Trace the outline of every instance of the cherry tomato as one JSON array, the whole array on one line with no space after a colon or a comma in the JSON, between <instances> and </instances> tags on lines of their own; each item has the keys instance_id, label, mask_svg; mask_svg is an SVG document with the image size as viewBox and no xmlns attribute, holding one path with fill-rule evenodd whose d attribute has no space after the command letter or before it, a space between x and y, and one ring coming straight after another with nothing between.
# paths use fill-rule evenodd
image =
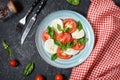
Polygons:
<instances>
[{"instance_id":1,"label":"cherry tomato","mask_svg":"<svg viewBox=\"0 0 120 80\"><path fill-rule=\"evenodd\" d=\"M72 56L70 55L66 55L68 54L64 53L63 52L60 47L59 49L58 47L57 52L57 56L62 59L68 59Z\"/></svg>"},{"instance_id":2,"label":"cherry tomato","mask_svg":"<svg viewBox=\"0 0 120 80\"><path fill-rule=\"evenodd\" d=\"M12 67L16 67L18 62L17 61L13 59L14 60L10 60L9 63L9 65Z\"/></svg>"},{"instance_id":3,"label":"cherry tomato","mask_svg":"<svg viewBox=\"0 0 120 80\"><path fill-rule=\"evenodd\" d=\"M67 43L71 41L71 35L69 33L63 32L65 33L60 33L56 35L56 40L59 40L62 44Z\"/></svg>"},{"instance_id":4,"label":"cherry tomato","mask_svg":"<svg viewBox=\"0 0 120 80\"><path fill-rule=\"evenodd\" d=\"M64 78L62 74L56 74L55 76L55 80L63 80L63 78Z\"/></svg>"},{"instance_id":5,"label":"cherry tomato","mask_svg":"<svg viewBox=\"0 0 120 80\"><path fill-rule=\"evenodd\" d=\"M50 38L50 37L47 30L46 30L42 33L42 37L43 41L45 41Z\"/></svg>"},{"instance_id":6,"label":"cherry tomato","mask_svg":"<svg viewBox=\"0 0 120 80\"><path fill-rule=\"evenodd\" d=\"M80 44L76 43L72 48L76 50L82 50L85 46L85 44Z\"/></svg>"},{"instance_id":7,"label":"cherry tomato","mask_svg":"<svg viewBox=\"0 0 120 80\"><path fill-rule=\"evenodd\" d=\"M44 80L44 77L41 75L37 75L35 78L35 80Z\"/></svg>"},{"instance_id":8,"label":"cherry tomato","mask_svg":"<svg viewBox=\"0 0 120 80\"><path fill-rule=\"evenodd\" d=\"M77 27L77 25L75 21L72 19L68 18L63 21L65 27L71 28L70 29L69 33L74 33L72 32L76 31Z\"/></svg>"}]
</instances>

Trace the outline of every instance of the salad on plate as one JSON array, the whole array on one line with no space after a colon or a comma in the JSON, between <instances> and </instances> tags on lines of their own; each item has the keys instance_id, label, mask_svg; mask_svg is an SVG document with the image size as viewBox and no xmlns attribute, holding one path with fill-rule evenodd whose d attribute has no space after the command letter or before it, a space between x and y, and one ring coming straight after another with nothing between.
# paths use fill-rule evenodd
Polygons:
<instances>
[{"instance_id":1,"label":"salad on plate","mask_svg":"<svg viewBox=\"0 0 120 80\"><path fill-rule=\"evenodd\" d=\"M51 60L53 60L53 61L57 59L58 58L64 60L70 59L72 57L78 54L80 54L80 51L84 49L85 45L88 40L88 38L86 38L85 33L85 32L82 25L80 21L77 21L71 18L67 18L63 19L57 18L58 19L54 19L50 25L42 32L42 37L41 35L43 42L44 40L44 48L51 56Z\"/></svg>"}]
</instances>

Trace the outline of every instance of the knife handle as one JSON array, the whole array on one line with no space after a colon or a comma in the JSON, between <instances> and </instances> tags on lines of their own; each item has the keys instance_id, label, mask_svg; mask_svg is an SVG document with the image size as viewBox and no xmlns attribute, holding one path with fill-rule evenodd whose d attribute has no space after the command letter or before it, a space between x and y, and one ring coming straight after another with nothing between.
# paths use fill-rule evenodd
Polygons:
<instances>
[{"instance_id":1,"label":"knife handle","mask_svg":"<svg viewBox=\"0 0 120 80\"><path fill-rule=\"evenodd\" d=\"M33 8L37 5L40 0L35 0L32 4L32 8Z\"/></svg>"},{"instance_id":2,"label":"knife handle","mask_svg":"<svg viewBox=\"0 0 120 80\"><path fill-rule=\"evenodd\" d=\"M39 5L37 10L35 14L37 16L45 4L47 0L41 0L40 5Z\"/></svg>"},{"instance_id":3,"label":"knife handle","mask_svg":"<svg viewBox=\"0 0 120 80\"><path fill-rule=\"evenodd\" d=\"M36 5L37 5L40 0L35 0L32 4L31 8L28 10L25 16L27 17L31 12Z\"/></svg>"}]
</instances>

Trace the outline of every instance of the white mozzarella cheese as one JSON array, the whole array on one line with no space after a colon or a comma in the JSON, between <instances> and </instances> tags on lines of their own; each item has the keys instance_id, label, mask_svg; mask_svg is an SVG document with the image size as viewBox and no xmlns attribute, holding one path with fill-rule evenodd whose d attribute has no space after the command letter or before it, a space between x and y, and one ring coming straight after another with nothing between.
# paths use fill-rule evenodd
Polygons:
<instances>
[{"instance_id":1,"label":"white mozzarella cheese","mask_svg":"<svg viewBox=\"0 0 120 80\"><path fill-rule=\"evenodd\" d=\"M69 55L74 55L78 53L79 51L80 50L75 50L71 48L69 48L65 51L63 52Z\"/></svg>"},{"instance_id":2,"label":"white mozzarella cheese","mask_svg":"<svg viewBox=\"0 0 120 80\"><path fill-rule=\"evenodd\" d=\"M83 37L84 37L85 33L83 29L79 31L78 28L76 31L72 33L72 37L75 39L79 39Z\"/></svg>"},{"instance_id":3,"label":"white mozzarella cheese","mask_svg":"<svg viewBox=\"0 0 120 80\"><path fill-rule=\"evenodd\" d=\"M51 54L55 54L57 51L58 46L56 45L55 44L53 39L49 39L45 41L45 50Z\"/></svg>"},{"instance_id":4,"label":"white mozzarella cheese","mask_svg":"<svg viewBox=\"0 0 120 80\"><path fill-rule=\"evenodd\" d=\"M50 26L54 28L56 32L61 33L63 31L59 31L57 28L57 24L58 24L62 27L60 28L63 29L63 21L62 20L58 18L58 19L53 20Z\"/></svg>"}]
</instances>

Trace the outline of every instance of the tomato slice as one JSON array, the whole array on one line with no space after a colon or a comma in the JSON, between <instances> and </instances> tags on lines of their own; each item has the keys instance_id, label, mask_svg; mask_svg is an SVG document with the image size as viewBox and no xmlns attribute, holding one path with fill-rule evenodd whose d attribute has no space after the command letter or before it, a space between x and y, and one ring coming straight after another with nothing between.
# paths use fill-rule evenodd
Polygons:
<instances>
[{"instance_id":1,"label":"tomato slice","mask_svg":"<svg viewBox=\"0 0 120 80\"><path fill-rule=\"evenodd\" d=\"M65 33L60 33L56 35L56 40L59 40L62 44L67 43L71 41L71 37L70 33L63 32Z\"/></svg>"},{"instance_id":2,"label":"tomato slice","mask_svg":"<svg viewBox=\"0 0 120 80\"><path fill-rule=\"evenodd\" d=\"M71 55L66 55L68 54L64 53L63 52L60 47L59 49L58 47L57 52L57 56L61 59L67 59L71 58Z\"/></svg>"},{"instance_id":3,"label":"tomato slice","mask_svg":"<svg viewBox=\"0 0 120 80\"><path fill-rule=\"evenodd\" d=\"M50 37L47 30L46 30L42 33L42 37L43 41L45 41L50 38Z\"/></svg>"},{"instance_id":4,"label":"tomato slice","mask_svg":"<svg viewBox=\"0 0 120 80\"><path fill-rule=\"evenodd\" d=\"M77 27L77 25L75 21L75 20L68 18L63 21L64 25L64 27L70 28L70 29L69 33L74 33L72 32L76 31Z\"/></svg>"},{"instance_id":5,"label":"tomato slice","mask_svg":"<svg viewBox=\"0 0 120 80\"><path fill-rule=\"evenodd\" d=\"M85 46L85 44L80 44L76 43L72 48L76 50L82 50Z\"/></svg>"}]
</instances>

